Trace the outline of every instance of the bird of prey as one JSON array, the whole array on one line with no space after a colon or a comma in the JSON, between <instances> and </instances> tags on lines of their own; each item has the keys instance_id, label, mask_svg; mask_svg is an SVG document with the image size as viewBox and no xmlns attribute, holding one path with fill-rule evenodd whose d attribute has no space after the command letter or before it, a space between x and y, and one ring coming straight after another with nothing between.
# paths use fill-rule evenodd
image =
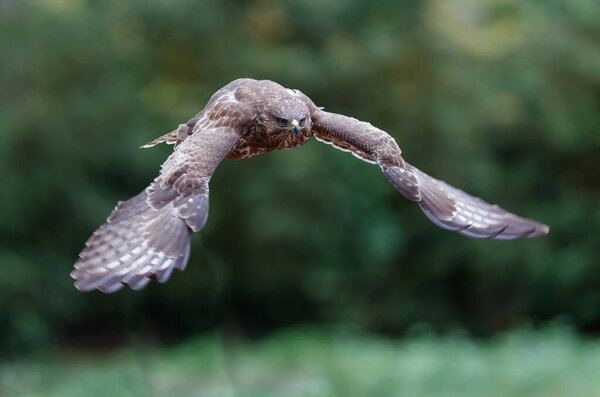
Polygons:
<instances>
[{"instance_id":1,"label":"bird of prey","mask_svg":"<svg viewBox=\"0 0 600 397\"><path fill-rule=\"evenodd\" d=\"M439 226L475 238L513 239L535 237L548 234L548 226L510 213L496 205L492 205L430 176L405 161L395 140L385 132L368 123L346 116L325 111L298 90L285 88L271 80L236 79L219 90L210 99L204 109L185 124L142 147L147 148L162 142L175 145L173 152L164 163L158 177L141 193L126 201L119 203L103 225L93 233L79 257L71 276L75 279L75 287L83 291L97 289L106 293L114 292L125 286L137 291L153 280L167 282L174 269L184 270L188 259L191 233L202 229L207 220L209 199L209 181L218 164L225 158L239 160L266 152L301 146L314 136L318 140L350 153L367 162L378 165L392 185L406 198L417 203L429 219Z\"/></svg>"}]
</instances>

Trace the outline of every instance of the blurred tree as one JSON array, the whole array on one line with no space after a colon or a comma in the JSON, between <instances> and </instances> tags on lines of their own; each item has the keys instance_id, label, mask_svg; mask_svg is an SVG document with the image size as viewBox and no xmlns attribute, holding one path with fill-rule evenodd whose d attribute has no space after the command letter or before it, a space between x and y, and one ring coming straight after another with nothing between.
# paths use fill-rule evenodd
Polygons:
<instances>
[{"instance_id":1,"label":"blurred tree","mask_svg":"<svg viewBox=\"0 0 600 397\"><path fill-rule=\"evenodd\" d=\"M303 0L244 2L43 0L0 2L0 165L1 169L0 254L0 348L7 352L57 341L103 339L129 331L170 339L229 323L243 332L261 332L301 321L342 322L373 331L399 333L416 323L431 323L438 331L461 327L486 336L524 320L538 322L564 315L583 331L600 331L600 210L598 206L600 149L600 4L594 0L576 2L493 0L315 1ZM151 285L139 294L126 291L111 296L77 293L67 276L85 239L109 213L116 201L137 194L155 175L170 146L142 152L136 148L194 115L217 88L238 77L267 78L302 90L328 109L369 121L395 135L408 161L455 185L551 225L551 234L542 240L513 242L475 241L436 228L389 186L378 170L317 142L287 153L272 153L238 163L226 161L213 178L211 214L206 228L193 239L193 253L185 276L177 272L167 285Z\"/></svg>"}]
</instances>

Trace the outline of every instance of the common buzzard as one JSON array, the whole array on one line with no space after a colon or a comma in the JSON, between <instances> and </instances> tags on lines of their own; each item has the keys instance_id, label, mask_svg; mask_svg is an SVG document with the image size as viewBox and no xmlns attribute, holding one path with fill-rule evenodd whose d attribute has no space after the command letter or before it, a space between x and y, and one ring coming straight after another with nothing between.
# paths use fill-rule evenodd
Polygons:
<instances>
[{"instance_id":1,"label":"common buzzard","mask_svg":"<svg viewBox=\"0 0 600 397\"><path fill-rule=\"evenodd\" d=\"M440 227L476 238L513 239L535 237L548 234L548 226L510 213L496 205L492 205L430 176L404 161L399 146L390 135L366 122L322 110L300 91L286 88L272 81L247 79L234 80L215 93L201 112L175 130L143 146L150 147L162 142L175 144L174 151L163 164L160 174L143 192L124 202L119 202L104 224L89 238L71 275L75 280L75 287L83 291L97 289L108 294L126 286L138 291L151 280L166 282L174 269L184 270L189 254L191 233L201 230L206 223L208 212L209 181L218 164L225 158L240 160L265 152L303 146L313 135L318 140L348 152L369 163L377 164L394 187L406 198L417 203L430 220Z\"/></svg>"}]
</instances>

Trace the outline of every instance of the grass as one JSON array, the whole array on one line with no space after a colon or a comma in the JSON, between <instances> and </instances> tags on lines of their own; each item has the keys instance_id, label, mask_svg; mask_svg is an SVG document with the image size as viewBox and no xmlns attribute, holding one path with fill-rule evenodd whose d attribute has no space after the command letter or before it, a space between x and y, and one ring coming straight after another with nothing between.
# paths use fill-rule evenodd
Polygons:
<instances>
[{"instance_id":1,"label":"grass","mask_svg":"<svg viewBox=\"0 0 600 397\"><path fill-rule=\"evenodd\" d=\"M342 397L366 396L600 396L600 342L575 336L565 330L519 331L503 335L487 342L478 342L462 337L417 336L398 340L391 340L373 336L321 331L313 329L297 329L277 334L258 342L225 342L217 335L201 337L171 348L157 347L139 347L123 349L101 355L75 351L65 351L50 357L0 363L0 396L132 396L234 396L238 397L287 396Z\"/></svg>"}]
</instances>

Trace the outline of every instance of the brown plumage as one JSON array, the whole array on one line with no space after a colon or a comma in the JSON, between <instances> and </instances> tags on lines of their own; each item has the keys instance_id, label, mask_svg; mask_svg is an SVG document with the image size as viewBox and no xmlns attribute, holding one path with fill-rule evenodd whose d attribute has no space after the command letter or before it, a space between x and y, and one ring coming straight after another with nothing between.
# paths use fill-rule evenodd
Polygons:
<instances>
[{"instance_id":1,"label":"brown plumage","mask_svg":"<svg viewBox=\"0 0 600 397\"><path fill-rule=\"evenodd\" d=\"M174 269L184 270L190 250L190 234L203 228L208 214L208 183L215 169L224 158L243 159L265 152L296 147L304 144L314 135L318 140L332 145L370 163L377 164L394 187L409 200L417 202L426 215L438 226L475 238L513 239L535 237L548 234L548 226L515 215L431 177L404 161L399 147L391 136L368 123L322 110L300 91L287 89L269 80L237 79L215 93L201 112L175 130L143 146L150 147L162 142L175 144L175 150L164 163L159 176L141 193L125 202L120 202L104 224L88 239L72 274L77 288L83 291L98 289L104 292L114 292L126 285L135 290L142 288L152 279L166 282Z\"/></svg>"}]
</instances>

